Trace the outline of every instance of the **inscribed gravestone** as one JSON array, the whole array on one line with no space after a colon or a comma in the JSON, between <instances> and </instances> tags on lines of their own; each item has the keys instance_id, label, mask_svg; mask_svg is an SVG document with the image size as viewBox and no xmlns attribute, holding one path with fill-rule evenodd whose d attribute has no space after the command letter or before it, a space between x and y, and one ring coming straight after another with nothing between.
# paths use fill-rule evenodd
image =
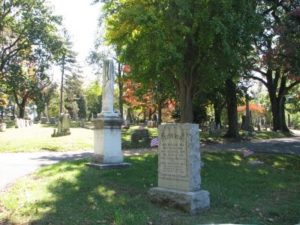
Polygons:
<instances>
[{"instance_id":1,"label":"inscribed gravestone","mask_svg":"<svg viewBox=\"0 0 300 225\"><path fill-rule=\"evenodd\" d=\"M159 131L160 133L159 158L159 163L158 186L168 188L185 191L195 191L200 189L200 173L199 175L200 167L200 150L199 152L200 145L199 138L195 136L196 132L192 129L197 129L197 127L192 127L187 124L179 125L172 125L162 126Z\"/></svg>"},{"instance_id":2,"label":"inscribed gravestone","mask_svg":"<svg viewBox=\"0 0 300 225\"><path fill-rule=\"evenodd\" d=\"M204 208L208 208L210 203L209 198L209 194L207 191L201 190L200 186L201 182L200 173L200 150L199 129L197 124L167 124L159 127L159 140L160 140L158 152L158 187L152 188L149 192L152 201L161 203L165 203L180 208L193 214L200 212Z\"/></svg>"}]
</instances>

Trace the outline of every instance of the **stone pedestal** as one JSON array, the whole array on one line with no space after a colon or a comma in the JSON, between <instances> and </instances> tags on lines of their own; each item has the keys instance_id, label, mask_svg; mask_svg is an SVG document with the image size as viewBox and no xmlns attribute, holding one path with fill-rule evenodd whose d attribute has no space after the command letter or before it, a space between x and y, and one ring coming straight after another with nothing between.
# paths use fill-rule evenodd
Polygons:
<instances>
[{"instance_id":1,"label":"stone pedestal","mask_svg":"<svg viewBox=\"0 0 300 225\"><path fill-rule=\"evenodd\" d=\"M209 196L209 192L203 190L191 192L178 191L178 190L164 188L156 187L152 188L149 192L150 197L153 202L158 202L164 204L166 204L171 207L180 209L193 215L200 213L202 209L208 208L210 204Z\"/></svg>"},{"instance_id":2,"label":"stone pedestal","mask_svg":"<svg viewBox=\"0 0 300 225\"><path fill-rule=\"evenodd\" d=\"M121 148L121 128L122 120L118 117L101 117L94 120L94 154L93 161L100 163L118 163L123 162L123 156Z\"/></svg>"},{"instance_id":3,"label":"stone pedestal","mask_svg":"<svg viewBox=\"0 0 300 225\"><path fill-rule=\"evenodd\" d=\"M184 210L192 214L198 213L203 209L208 208L210 205L209 193L207 191L201 190L200 163L201 163L200 150L199 129L197 124L168 124L159 126L159 137L158 160L158 187L150 189L149 194L152 201L170 205Z\"/></svg>"},{"instance_id":4,"label":"stone pedestal","mask_svg":"<svg viewBox=\"0 0 300 225\"><path fill-rule=\"evenodd\" d=\"M87 164L87 165L101 169L118 168L127 167L131 164L123 162L123 155L121 147L121 130L122 120L117 116L106 116L100 115L99 117L93 120L94 124L94 154L92 158L92 162Z\"/></svg>"}]
</instances>

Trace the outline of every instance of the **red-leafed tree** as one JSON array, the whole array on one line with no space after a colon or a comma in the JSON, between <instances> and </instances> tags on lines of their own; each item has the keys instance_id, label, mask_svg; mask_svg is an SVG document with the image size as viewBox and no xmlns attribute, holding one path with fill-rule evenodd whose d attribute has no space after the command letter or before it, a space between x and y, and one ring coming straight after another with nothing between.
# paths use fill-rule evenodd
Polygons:
<instances>
[{"instance_id":1,"label":"red-leafed tree","mask_svg":"<svg viewBox=\"0 0 300 225\"><path fill-rule=\"evenodd\" d=\"M258 7L258 11L263 17L263 22L264 31L255 39L256 59L254 62L254 70L256 73L250 77L262 82L266 87L268 91L270 100L273 119L273 130L276 131L278 130L288 132L289 130L286 124L285 115L285 110L286 96L291 89L300 83L299 75L300 75L299 61L300 57L300 5L299 1L275 0L261 1Z\"/></svg>"},{"instance_id":2,"label":"red-leafed tree","mask_svg":"<svg viewBox=\"0 0 300 225\"><path fill-rule=\"evenodd\" d=\"M125 102L129 107L129 111L133 110L140 109L141 111L139 115L142 113L144 117L145 120L147 115L148 116L148 120L151 120L154 113L156 113L157 109L157 105L155 104L153 92L152 93L150 89L146 91L142 89L142 85L140 83L136 83L131 80L128 79L124 82L123 87L123 99Z\"/></svg>"}]
</instances>

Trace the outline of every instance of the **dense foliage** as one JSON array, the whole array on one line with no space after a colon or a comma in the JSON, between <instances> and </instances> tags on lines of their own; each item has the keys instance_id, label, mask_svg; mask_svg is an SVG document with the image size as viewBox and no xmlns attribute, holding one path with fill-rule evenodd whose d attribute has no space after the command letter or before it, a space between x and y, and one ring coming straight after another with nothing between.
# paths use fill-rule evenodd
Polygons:
<instances>
[{"instance_id":1,"label":"dense foliage","mask_svg":"<svg viewBox=\"0 0 300 225\"><path fill-rule=\"evenodd\" d=\"M164 90L175 87L180 105L181 122L193 122L193 98L199 87L204 87L208 84L217 82L230 74L235 73L240 69L241 63L240 56L250 50L250 42L255 26L256 19L254 11L256 6L248 1L191 1L172 1L122 0L106 2L105 8L107 15L107 32L106 37L109 42L116 46L117 52L123 61L131 65L133 77L144 84L152 84L158 80Z\"/></svg>"},{"instance_id":2,"label":"dense foliage","mask_svg":"<svg viewBox=\"0 0 300 225\"><path fill-rule=\"evenodd\" d=\"M62 42L59 35L60 17L54 16L53 13L43 0L1 0L0 17L0 85L3 90L14 97L15 101L19 108L19 117L24 117L25 106L30 99L34 99L38 97L43 89L50 84L49 80L48 69L58 58L61 53L62 46Z\"/></svg>"}]
</instances>

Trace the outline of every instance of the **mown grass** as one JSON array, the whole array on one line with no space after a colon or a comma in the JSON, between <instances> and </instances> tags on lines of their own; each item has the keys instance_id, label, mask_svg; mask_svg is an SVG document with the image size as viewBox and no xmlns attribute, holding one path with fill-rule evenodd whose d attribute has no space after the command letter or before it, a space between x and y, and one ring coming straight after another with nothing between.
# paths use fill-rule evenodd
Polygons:
<instances>
[{"instance_id":1,"label":"mown grass","mask_svg":"<svg viewBox=\"0 0 300 225\"><path fill-rule=\"evenodd\" d=\"M0 132L0 152L24 152L47 151L65 151L88 150L92 150L94 141L94 134L92 129L81 128L77 126L71 128L71 135L64 136L58 137L50 137L53 131L56 126L52 125L33 125L35 126L24 128L12 128L8 129L4 132ZM133 126L129 129L122 129L122 149L143 148L149 148L149 143L141 142L137 144L131 144L131 135L133 131L140 128L137 126ZM157 136L157 128L148 128L150 136L151 137Z\"/></svg>"},{"instance_id":2,"label":"mown grass","mask_svg":"<svg viewBox=\"0 0 300 225\"><path fill-rule=\"evenodd\" d=\"M79 150L83 150L92 149L93 139L93 131L88 129L80 128L71 128L71 135L59 137L52 138L51 136L54 128L48 127L43 127L39 125L33 125L35 126L24 128L12 128L8 129L4 132L0 132L0 152L30 152L47 150L48 151L62 151Z\"/></svg>"},{"instance_id":3,"label":"mown grass","mask_svg":"<svg viewBox=\"0 0 300 225\"><path fill-rule=\"evenodd\" d=\"M87 150L93 150L93 141L94 135L92 129L82 128L77 124L72 122L71 135L52 138L51 135L56 126L52 125L35 125L31 127L18 129L16 128L9 128L4 132L0 132L0 152L23 152L46 151L64 151ZM147 142L131 143L131 136L134 131L141 128L138 126L132 126L128 129L122 129L122 148L125 149L148 148L150 145L149 141ZM249 136L248 139L265 139L286 137L286 135L280 132L264 131L256 132L254 136ZM200 141L207 143L221 143L225 140L222 136L224 132L219 135L212 135L207 132L200 131ZM146 128L149 132L150 139L158 135L157 128ZM245 132L241 132L242 137L246 136ZM90 128L93 125L89 124Z\"/></svg>"},{"instance_id":4,"label":"mown grass","mask_svg":"<svg viewBox=\"0 0 300 225\"><path fill-rule=\"evenodd\" d=\"M134 156L125 159L133 164L130 168L122 170L98 170L85 166L86 161L66 162L46 167L30 177L20 181L7 192L0 195L0 220L4 224L76 224L137 225L191 225L213 223L266 224L290 225L300 222L300 157L296 156L255 154L252 158L244 158L236 153L204 153L202 156L205 164L202 170L202 188L210 192L211 208L196 216L191 216L178 210L151 203L147 193L150 188L157 185L157 155ZM248 160L259 159L265 163L261 166L250 166Z\"/></svg>"}]
</instances>

